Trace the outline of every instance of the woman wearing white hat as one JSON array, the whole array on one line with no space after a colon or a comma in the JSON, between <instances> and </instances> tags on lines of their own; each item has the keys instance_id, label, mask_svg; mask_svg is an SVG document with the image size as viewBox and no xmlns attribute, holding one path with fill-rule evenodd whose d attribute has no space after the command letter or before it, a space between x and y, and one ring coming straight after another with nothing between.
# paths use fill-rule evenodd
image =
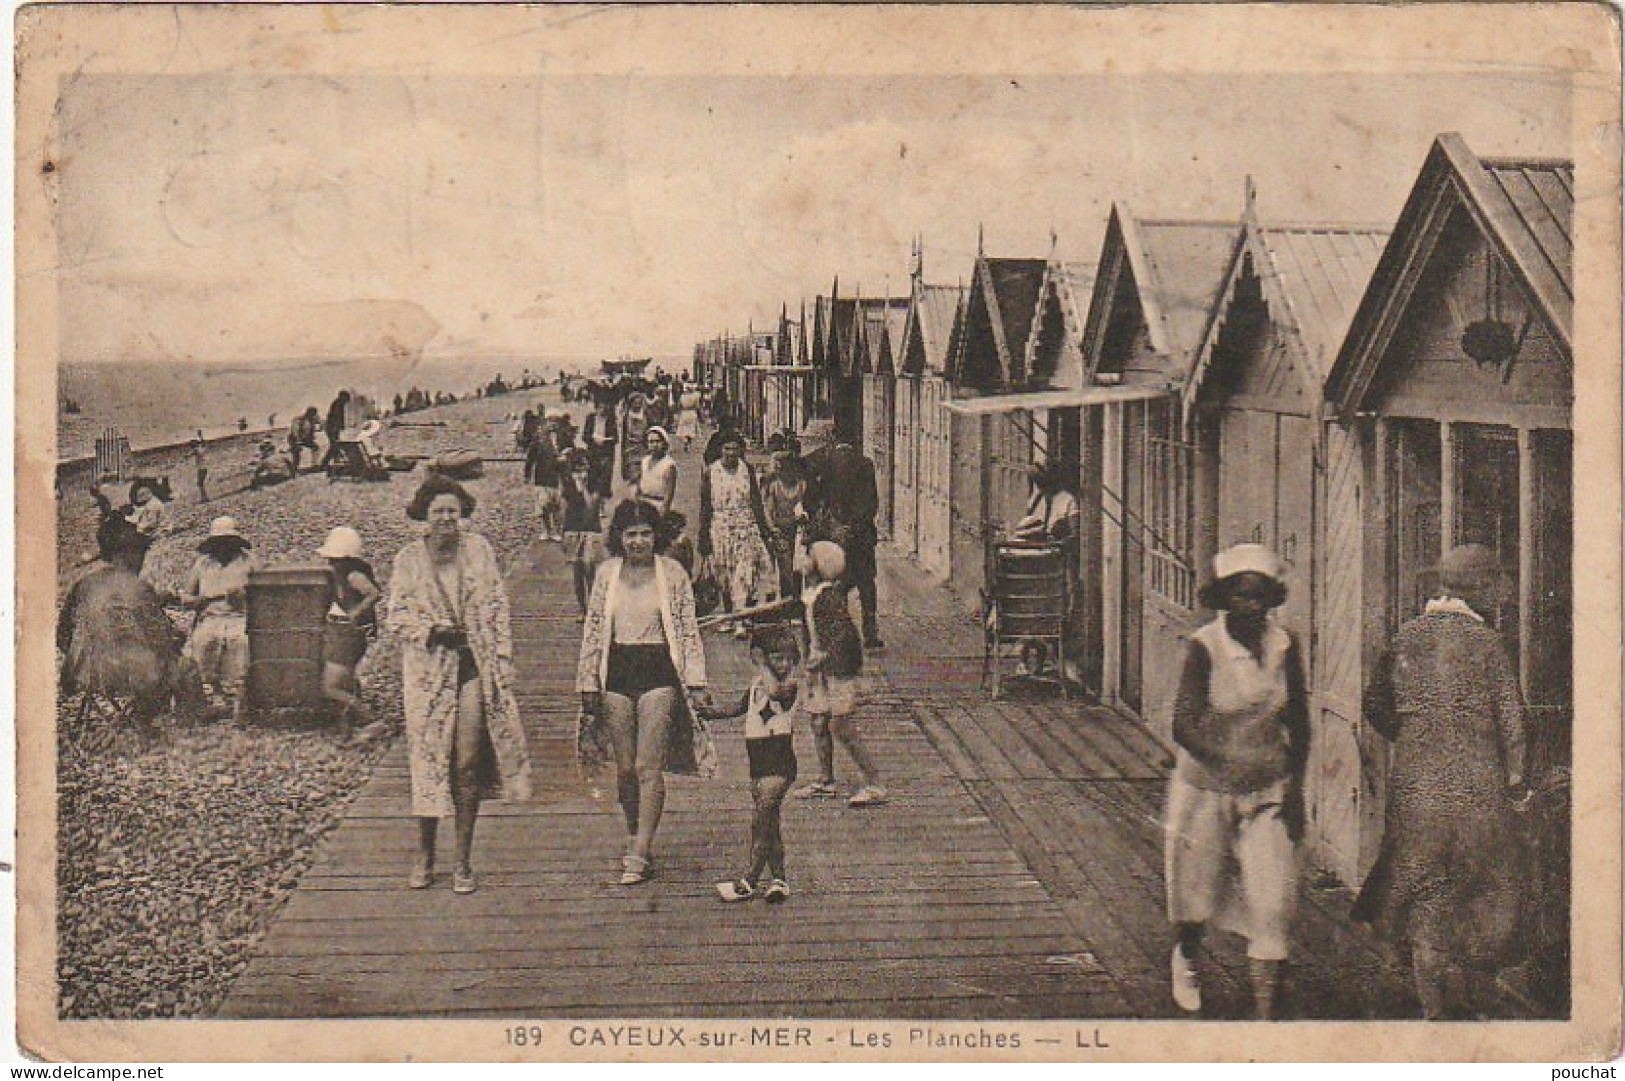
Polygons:
<instances>
[{"instance_id":1,"label":"woman wearing white hat","mask_svg":"<svg viewBox=\"0 0 1625 1081\"><path fill-rule=\"evenodd\" d=\"M1204 930L1208 924L1245 936L1257 1018L1274 1018L1296 890L1294 847L1303 827L1302 785L1309 744L1307 694L1300 649L1293 636L1270 616L1287 598L1280 561L1267 547L1243 543L1219 553L1214 560L1215 580L1202 590L1200 602L1220 615L1193 634L1174 706L1175 771L1170 783L1165 828L1165 871L1169 917L1179 936L1171 957L1172 996L1178 1006L1193 1013L1202 1007L1196 964Z\"/></svg>"},{"instance_id":2,"label":"woman wearing white hat","mask_svg":"<svg viewBox=\"0 0 1625 1081\"><path fill-rule=\"evenodd\" d=\"M678 466L669 453L670 439L664 428L651 425L643 438L647 451L643 458L634 493L638 500L651 504L663 516L672 510L678 479Z\"/></svg>"},{"instance_id":3,"label":"woman wearing white hat","mask_svg":"<svg viewBox=\"0 0 1625 1081\"><path fill-rule=\"evenodd\" d=\"M362 536L353 528L340 526L331 530L317 554L328 560L332 575L332 597L325 624L323 642L323 697L339 708L342 722L349 728L351 741L361 743L386 733L383 721L370 721L360 697L356 669L376 632L376 611L381 595L374 569L364 557Z\"/></svg>"},{"instance_id":4,"label":"woman wearing white hat","mask_svg":"<svg viewBox=\"0 0 1625 1081\"><path fill-rule=\"evenodd\" d=\"M243 708L242 691L248 668L248 642L246 622L246 590L249 574L256 564L251 555L251 547L231 516L214 519L204 540L196 547L199 553L180 592L181 599L198 614L187 647L217 703L228 706L234 718L241 720Z\"/></svg>"}]
</instances>

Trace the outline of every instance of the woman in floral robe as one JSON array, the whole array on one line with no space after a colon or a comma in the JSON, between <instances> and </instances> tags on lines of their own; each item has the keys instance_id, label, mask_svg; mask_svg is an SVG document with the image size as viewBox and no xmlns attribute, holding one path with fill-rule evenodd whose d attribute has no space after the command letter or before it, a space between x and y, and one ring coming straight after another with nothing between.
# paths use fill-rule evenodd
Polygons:
<instances>
[{"instance_id":1,"label":"woman in floral robe","mask_svg":"<svg viewBox=\"0 0 1625 1081\"><path fill-rule=\"evenodd\" d=\"M766 541L771 532L754 468L743 457L743 437L735 433L724 438L719 459L708 466L702 476L700 522L698 540L700 554L708 560L713 574L724 591L724 599L730 611L739 611L751 606L765 594L777 593L778 581L777 568L768 552Z\"/></svg>"},{"instance_id":2,"label":"woman in floral robe","mask_svg":"<svg viewBox=\"0 0 1625 1081\"><path fill-rule=\"evenodd\" d=\"M408 747L412 813L419 818L419 852L408 885L424 889L432 883L438 818L453 815L456 828L456 863L453 876L454 893L471 893L477 887L470 856L481 797L528 799L531 782L526 740L513 695L512 644L508 600L493 550L486 538L464 530L462 523L473 511L475 499L457 483L434 474L421 486L408 509L409 518L428 522L427 536L406 546L394 559L388 624L401 638L405 724Z\"/></svg>"}]
</instances>

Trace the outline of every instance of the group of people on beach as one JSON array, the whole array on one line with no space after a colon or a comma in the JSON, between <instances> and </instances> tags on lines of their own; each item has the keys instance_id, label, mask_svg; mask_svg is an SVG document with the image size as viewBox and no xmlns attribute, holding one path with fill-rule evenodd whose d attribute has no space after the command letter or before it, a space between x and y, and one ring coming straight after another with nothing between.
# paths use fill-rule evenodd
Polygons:
<instances>
[{"instance_id":1,"label":"group of people on beach","mask_svg":"<svg viewBox=\"0 0 1625 1081\"><path fill-rule=\"evenodd\" d=\"M581 696L580 745L587 767L612 763L628 836L618 881L637 886L652 875L654 838L663 813L667 771L713 773L716 759L705 722L743 716L753 795L752 856L745 873L718 885L722 900L788 897L779 814L798 772L790 734L801 715L809 716L819 754L819 777L796 792L805 798L835 797L834 741L846 746L862 781L847 801L853 807L879 806L889 798L856 724L864 645L848 612L849 549L873 564L873 541L864 549L863 527L873 531L874 475L868 465L866 522L850 521L851 501L839 485L864 482L852 469L823 469L824 461L844 462L831 424L815 425L803 434L815 447L804 466L800 440L788 432L774 437L774 471L764 481L745 457L745 438L726 424L713 433L702 455L698 547L687 536L685 518L672 509L680 476L665 427L650 424L639 432L637 414L648 407L635 394L618 408L602 398L579 436L567 415L544 412L515 433L526 445L526 479L537 487L541 539L560 541L572 566L584 629L576 684ZM751 648L753 683L735 699L719 703L709 696L699 619L713 608ZM427 886L433 874L433 846L425 846L410 877L413 887ZM877 648L871 572L861 580L871 648ZM452 888L473 882L462 849ZM612 494L618 498L606 527L602 518ZM623 464L634 446L642 452L632 468Z\"/></svg>"},{"instance_id":2,"label":"group of people on beach","mask_svg":"<svg viewBox=\"0 0 1625 1081\"><path fill-rule=\"evenodd\" d=\"M715 885L721 901L789 898L781 809L799 776L793 735L806 717L818 754L818 777L794 793L810 798L835 796L833 744L845 745L863 781L848 803L862 808L888 799L858 728L865 646L879 647L874 620L872 510L867 510L861 455L818 421L797 438L781 432L769 443L776 464L765 482L743 458L744 440L726 426L711 438L702 485L702 556L729 567L721 618L737 626L751 653L750 684L727 696L709 691L694 577L670 553L669 513L677 472L659 431L607 524L604 559L590 576L577 678L582 759L612 762L627 835L618 881L631 888L653 876L667 771L712 773L716 765L707 722L742 717L752 797L750 843L743 871ZM1483 998L1482 982L1512 945L1519 910L1518 809L1528 802L1521 700L1504 647L1485 616L1493 610L1501 572L1489 550L1468 544L1451 551L1438 566L1436 596L1397 636L1373 683L1366 713L1394 746L1386 836L1353 914L1407 951L1418 997L1428 1017L1454 1016ZM1175 704L1176 763L1164 817L1166 902L1173 932L1169 987L1180 1009L1200 1011L1206 931L1219 928L1245 937L1255 1013L1262 1019L1277 1017L1298 883L1296 847L1303 834L1310 727L1302 648L1274 615L1287 597L1284 564L1264 545L1240 544L1218 553L1200 602L1216 616L1193 633ZM510 799L529 790L524 742L511 699L511 658L500 579L486 556L471 555L468 572L448 575L410 549L396 562L393 617L408 635L408 671L433 672L426 683L408 679L408 739L413 749L413 809L425 822L410 885L425 888L433 879L433 819L449 809L459 824L453 890L472 891L472 817L482 785L496 780ZM1024 532L1064 540L1081 510L1065 482L1041 470ZM478 553L489 549L456 526L472 509L472 498L447 481L419 493L434 506L425 552L441 552L459 536ZM465 718L484 708L488 753L476 756ZM756 564L757 597L732 572L741 557ZM852 588L863 598L863 632L848 612ZM593 486L586 461L573 462L579 488Z\"/></svg>"},{"instance_id":3,"label":"group of people on beach","mask_svg":"<svg viewBox=\"0 0 1625 1081\"><path fill-rule=\"evenodd\" d=\"M865 651L881 648L876 607L874 465L823 421L770 438L771 470L759 477L739 432L722 424L703 448L697 547L673 507L680 476L665 427L635 421L646 403L600 403L579 433L565 414L540 412L524 438L526 480L538 489L539 539L560 544L571 566L583 630L574 686L580 697L577 748L586 769L612 765L626 835L616 881L633 888L654 876L668 771L711 775L718 768L709 723L742 717L752 800L749 850L741 871L715 884L722 902L790 897L781 819L785 797L836 798L834 744L844 745L860 776L849 805L869 808L890 798L859 728ZM1482 983L1515 943L1522 890L1518 814L1529 802L1522 700L1505 648L1490 620L1503 576L1489 549L1463 544L1444 556L1426 609L1399 630L1372 679L1364 714L1393 747L1383 845L1352 914L1404 948L1425 1015L1456 1016L1484 995ZM1224 929L1244 937L1256 1016L1277 1017L1296 894L1311 732L1302 646L1274 615L1287 598L1284 564L1268 547L1245 543L1220 551L1199 602L1215 616L1192 633L1174 701L1175 762L1163 825L1172 1000L1184 1011L1200 1011L1207 931ZM470 526L477 499L457 481L428 471L405 511L425 532L396 555L386 598L354 528L333 528L318 552L333 569L323 689L363 740L388 730L365 715L354 673L380 622L400 638L406 742L419 845L407 882L416 890L434 883L438 819L454 819L453 892L474 892L473 834L483 798L527 799L531 767L517 703L508 596L492 545ZM245 595L253 548L231 517L213 520L178 596L197 613L187 649L211 691L239 710L247 659ZM133 576L167 517L154 481L136 482L124 507L104 504L98 543ZM1061 469L1039 469L1023 535L1063 541L1076 535L1081 509ZM729 625L748 647L752 673L748 686L725 695L709 689L702 626ZM805 723L814 737L818 774L799 789L794 734ZM859 593L861 621L850 616L849 591Z\"/></svg>"}]
</instances>

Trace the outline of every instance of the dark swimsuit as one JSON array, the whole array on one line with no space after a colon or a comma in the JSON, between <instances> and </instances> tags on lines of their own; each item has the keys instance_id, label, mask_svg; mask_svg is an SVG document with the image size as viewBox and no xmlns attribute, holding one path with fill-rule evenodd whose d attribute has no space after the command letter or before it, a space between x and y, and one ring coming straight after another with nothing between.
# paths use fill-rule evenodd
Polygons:
<instances>
[{"instance_id":1,"label":"dark swimsuit","mask_svg":"<svg viewBox=\"0 0 1625 1081\"><path fill-rule=\"evenodd\" d=\"M679 688L682 684L665 643L633 644L611 643L605 691L623 696L635 702L649 691L666 688Z\"/></svg>"}]
</instances>

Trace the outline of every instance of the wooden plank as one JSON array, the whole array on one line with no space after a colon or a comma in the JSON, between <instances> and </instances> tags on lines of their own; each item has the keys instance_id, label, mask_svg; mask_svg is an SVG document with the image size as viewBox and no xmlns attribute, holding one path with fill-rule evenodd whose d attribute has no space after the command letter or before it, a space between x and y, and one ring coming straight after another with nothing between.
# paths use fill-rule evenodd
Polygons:
<instances>
[{"instance_id":1,"label":"wooden plank","mask_svg":"<svg viewBox=\"0 0 1625 1081\"><path fill-rule=\"evenodd\" d=\"M1111 936L1112 945L1134 944L1139 962L1126 951L1119 952L1118 964L1108 966L1122 978L1140 980L1140 994L1145 995L1144 979L1151 979L1155 993L1166 998L1166 959L1172 935L1163 915L1159 852L1148 853L1142 840L1121 834L1119 825L1096 808L1102 784L1083 785L1028 786L1014 801L1015 812L1054 839L1055 847L1074 856L1074 870L1104 902L1123 934ZM1074 796L1081 791L1089 798L1079 800Z\"/></svg>"},{"instance_id":2,"label":"wooden plank","mask_svg":"<svg viewBox=\"0 0 1625 1081\"><path fill-rule=\"evenodd\" d=\"M937 720L951 732L977 764L979 775L990 778L1014 779L1020 775L1013 764L980 726L968 722L969 712L962 703L948 702L928 708Z\"/></svg>"},{"instance_id":3,"label":"wooden plank","mask_svg":"<svg viewBox=\"0 0 1625 1081\"><path fill-rule=\"evenodd\" d=\"M1020 870L967 871L948 875L934 874L924 869L911 869L909 875L892 878L888 888L893 892L975 890L1001 890L1040 885L1024 865ZM341 868L328 873L308 873L301 882L299 891L392 892L402 889L403 874L398 868L387 872L360 875ZM578 869L547 872L494 870L480 873L481 889L538 888L557 888L562 883L580 883L584 878ZM854 877L833 878L793 868L795 884L816 884L821 892L833 894L875 888L871 880ZM596 882L599 887L607 891L611 872L607 865Z\"/></svg>"},{"instance_id":4,"label":"wooden plank","mask_svg":"<svg viewBox=\"0 0 1625 1081\"><path fill-rule=\"evenodd\" d=\"M1049 771L1041 759L1006 722L996 716L997 706L989 700L980 700L966 703L946 715L956 723L956 730L963 731L974 729L985 737L984 746L991 749L1003 766L995 766L990 762L984 762L991 777L1009 779L1030 778L1041 779L1049 775Z\"/></svg>"},{"instance_id":5,"label":"wooden plank","mask_svg":"<svg viewBox=\"0 0 1625 1081\"><path fill-rule=\"evenodd\" d=\"M1027 723L1040 728L1047 737L1066 749L1072 760L1072 767L1067 779L1103 778L1118 775L1121 768L1103 754L1090 735L1091 730L1111 715L1107 710L1087 708L1075 711L1058 708L1036 709L1029 710Z\"/></svg>"},{"instance_id":6,"label":"wooden plank","mask_svg":"<svg viewBox=\"0 0 1625 1081\"><path fill-rule=\"evenodd\" d=\"M933 989L907 996L892 992L892 997L853 1000L832 989L819 998L777 997L771 984L757 992L763 996L730 1003L645 1003L631 1005L592 1003L574 1006L474 1005L464 1001L455 1006L411 1011L410 1017L482 1017L509 1018L540 1014L546 1018L691 1018L701 1011L708 1017L811 1019L898 1019L987 1020L1098 1018L1122 1017L1113 1002L1088 993L1059 993L1034 1000L995 995L951 994L952 988ZM285 999L271 997L246 1003L256 1011L247 1015L286 1018L321 1016ZM343 1009L342 1016L371 1017L399 1016L405 1012L395 1008L359 1009Z\"/></svg>"},{"instance_id":7,"label":"wooden plank","mask_svg":"<svg viewBox=\"0 0 1625 1081\"><path fill-rule=\"evenodd\" d=\"M360 895L327 893L319 897L297 898L283 914L277 933L305 936L332 934L353 937L377 932L365 925L374 922L415 934L414 923L456 919L460 929L471 933L501 933L506 925L546 924L549 935L593 930L600 919L613 916L635 921L647 915L653 903L662 912L722 925L733 920L710 889L696 884L682 892L662 895L657 900L628 890L618 896L606 885L598 890L559 894L549 890L511 891L511 904L501 904L489 891L470 897L452 895L449 890L411 891L423 897L410 903L382 892ZM944 900L938 891L877 895L852 890L834 894L796 879L796 928L835 926L858 918L868 923L994 920L1031 913L1036 896L1032 893L984 899L967 889L956 890L954 900Z\"/></svg>"},{"instance_id":8,"label":"wooden plank","mask_svg":"<svg viewBox=\"0 0 1625 1081\"><path fill-rule=\"evenodd\" d=\"M1046 710L1041 706L1016 705L1007 701L989 703L990 722L1002 722L1002 726L1011 732L1036 756L1037 764L1031 775L1040 778L1076 777L1085 771L1069 747L1053 737L1038 719Z\"/></svg>"},{"instance_id":9,"label":"wooden plank","mask_svg":"<svg viewBox=\"0 0 1625 1081\"><path fill-rule=\"evenodd\" d=\"M661 966L658 981L638 979L635 964L606 974L588 969L441 970L391 984L376 981L372 973L308 975L284 974L258 976L242 997L247 1000L326 1000L330 1007L406 1013L512 1005L516 1012L546 1012L590 1005L609 1012L682 1004L705 1009L771 998L791 1002L845 1002L850 1008L929 994L950 998L967 996L1029 1000L1063 996L1089 1000L1096 1015L1107 1009L1122 1010L1122 1002L1109 977L1044 964L1043 957L1026 958L979 958L964 966L942 959L872 961L873 973L859 988L851 986L850 965L843 961L783 963L776 961L719 970L714 965ZM1014 985L1023 988L1019 996L1003 990Z\"/></svg>"},{"instance_id":10,"label":"wooden plank","mask_svg":"<svg viewBox=\"0 0 1625 1081\"><path fill-rule=\"evenodd\" d=\"M1088 861L1098 858L1083 838L1067 835L1065 828L1056 824L1057 860L1071 878L1076 900L1061 900L1064 910L1075 904L1083 909L1081 917L1092 930L1091 940L1103 962L1113 974L1126 999L1133 1003L1137 1016L1176 1016L1166 986L1165 960L1153 951L1148 952L1134 934L1135 920L1133 912L1124 910L1126 897L1104 891L1087 870Z\"/></svg>"},{"instance_id":11,"label":"wooden plank","mask_svg":"<svg viewBox=\"0 0 1625 1081\"><path fill-rule=\"evenodd\" d=\"M463 956L442 957L433 972L435 983L452 988L480 981L511 984L521 980L541 988L568 988L585 983L602 989L652 986L699 989L712 985L735 984L773 985L786 971L786 958L751 953L736 958L666 963L653 970L571 962L552 957L505 957L501 966L491 966L489 955L470 959L485 963L465 968ZM972 954L963 957L934 954L869 959L876 969L892 976L951 974L967 979L1046 980L1059 979L1076 988L1111 986L1111 975L1089 954L1052 954L1025 952ZM319 974L287 969L287 959L278 959L283 968L256 971L254 994L279 985L294 991L303 983L326 983L336 986L359 985L377 974L393 972L414 980L423 969L404 970L387 968L387 958L345 958L353 962ZM806 978L851 978L846 956L834 955L820 958L804 958L794 962L796 974Z\"/></svg>"},{"instance_id":12,"label":"wooden plank","mask_svg":"<svg viewBox=\"0 0 1625 1081\"><path fill-rule=\"evenodd\" d=\"M460 954L453 961L432 951L405 954L356 952L315 957L273 954L255 959L250 973L284 974L313 973L374 973L392 975L420 971L441 972L449 967L469 971L579 968L603 976L619 970L615 967L628 961L629 948L587 944L575 949L516 948ZM1032 957L1072 957L1080 953L1075 934L1062 935L975 939L953 944L950 951L943 943L920 939L889 942L861 940L856 943L825 939L796 942L767 942L747 952L751 963L777 965L826 962L850 962L855 956L874 963L949 958L966 965L981 958ZM645 978L669 965L717 965L717 956L696 955L693 950L655 946L641 949L648 961L640 967L635 957L626 971L643 972Z\"/></svg>"},{"instance_id":13,"label":"wooden plank","mask_svg":"<svg viewBox=\"0 0 1625 1081\"><path fill-rule=\"evenodd\" d=\"M985 776L980 763L973 757L956 731L944 722L938 710L929 706L923 706L914 712L914 719L919 723L937 754L944 759L953 775L964 780L976 780Z\"/></svg>"},{"instance_id":14,"label":"wooden plank","mask_svg":"<svg viewBox=\"0 0 1625 1081\"><path fill-rule=\"evenodd\" d=\"M807 901L797 919L808 924L835 912L842 921L877 910L895 909L944 917L987 915L1013 910L1026 912L1041 890L1037 881L1029 878L1027 890L994 891L978 888L903 892L850 889L842 892L797 890L795 899ZM447 898L443 891L375 890L371 891L320 891L294 896L280 918L286 924L314 924L326 921L352 921L387 914L398 920L439 919L465 906L464 898ZM607 890L577 883L573 888L490 891L479 893L479 918L529 918L538 911L588 912L605 897ZM662 897L662 908L719 919L720 907L714 896Z\"/></svg>"},{"instance_id":15,"label":"wooden plank","mask_svg":"<svg viewBox=\"0 0 1625 1081\"><path fill-rule=\"evenodd\" d=\"M540 912L535 920L521 922L508 917L444 916L437 921L376 921L338 933L330 922L314 927L278 926L277 947L284 956L360 953L392 953L499 952L507 948L536 947L540 936L560 952L569 952L580 938L597 927L601 934L608 919L616 917L615 930L622 943L692 949L701 957L723 948L748 949L785 936L784 941L819 941L815 923L777 922L777 915L736 922L717 918L689 922L662 919L643 908L632 912L608 910L597 924L560 923L560 937L554 939L551 925ZM884 941L965 941L983 938L1009 941L1013 912L968 918L927 916L918 910L864 914L865 929ZM1051 917L1029 915L1019 921L1024 935L1066 936L1072 930L1053 908Z\"/></svg>"}]
</instances>

